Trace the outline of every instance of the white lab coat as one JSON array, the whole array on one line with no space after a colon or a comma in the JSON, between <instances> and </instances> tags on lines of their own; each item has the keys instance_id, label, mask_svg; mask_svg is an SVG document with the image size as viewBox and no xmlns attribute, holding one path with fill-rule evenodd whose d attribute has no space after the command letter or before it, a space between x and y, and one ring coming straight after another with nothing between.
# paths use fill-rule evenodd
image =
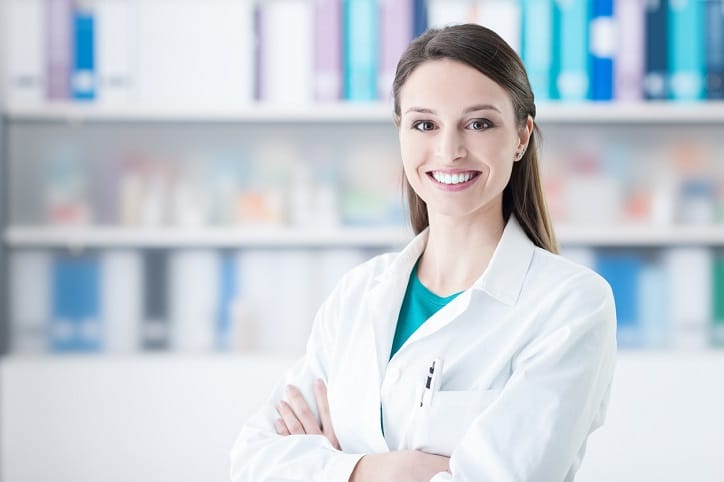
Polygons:
<instances>
[{"instance_id":1,"label":"white lab coat","mask_svg":"<svg viewBox=\"0 0 724 482\"><path fill-rule=\"evenodd\" d=\"M388 362L395 327L411 269L425 247L427 232L420 233L401 253L380 255L348 272L318 311L304 357L288 374L266 403L244 426L230 453L232 482L310 481L345 482L362 454L411 449L450 456L450 472L438 473L431 481L512 482L571 482L584 454L587 436L603 422L614 368L616 319L612 292L605 280L590 270L533 245L512 215L486 271L473 285L425 322ZM274 405L283 398L285 383L297 385L313 406L312 382L317 376L326 381L333 425L342 450L335 450L322 435L277 436L272 422L278 417ZM430 404L419 406L429 364L436 358L443 359L441 383ZM380 405L383 413L384 436L381 429Z\"/></svg>"}]
</instances>

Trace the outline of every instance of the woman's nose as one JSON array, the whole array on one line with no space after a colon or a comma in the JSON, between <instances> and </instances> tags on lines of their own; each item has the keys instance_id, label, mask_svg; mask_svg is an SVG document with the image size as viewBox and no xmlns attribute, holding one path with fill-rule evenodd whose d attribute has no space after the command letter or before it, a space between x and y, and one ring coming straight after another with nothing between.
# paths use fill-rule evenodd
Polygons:
<instances>
[{"instance_id":1,"label":"woman's nose","mask_svg":"<svg viewBox=\"0 0 724 482\"><path fill-rule=\"evenodd\" d=\"M464 139L458 131L454 129L441 129L439 132L435 153L439 161L447 163L455 161L465 157L466 153L466 149L464 143Z\"/></svg>"}]
</instances>

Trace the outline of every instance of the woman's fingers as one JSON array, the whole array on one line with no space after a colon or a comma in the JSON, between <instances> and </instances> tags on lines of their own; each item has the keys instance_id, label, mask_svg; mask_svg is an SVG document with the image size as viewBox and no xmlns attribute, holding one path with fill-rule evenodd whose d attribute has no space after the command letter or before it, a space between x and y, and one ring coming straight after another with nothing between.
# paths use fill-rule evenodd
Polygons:
<instances>
[{"instance_id":1,"label":"woman's fingers","mask_svg":"<svg viewBox=\"0 0 724 482\"><path fill-rule=\"evenodd\" d=\"M335 448L340 449L340 446L333 428L331 418L327 394L326 386L320 378L314 381L314 393L320 417L322 428L322 432L325 436Z\"/></svg>"},{"instance_id":2,"label":"woman's fingers","mask_svg":"<svg viewBox=\"0 0 724 482\"><path fill-rule=\"evenodd\" d=\"M286 427L289 434L304 434L306 433L302 424L295 414L291 406L283 400L279 402L276 408L282 419Z\"/></svg>"},{"instance_id":3,"label":"woman's fingers","mask_svg":"<svg viewBox=\"0 0 724 482\"><path fill-rule=\"evenodd\" d=\"M283 419L279 417L274 423L275 428L278 434L286 436L286 435L290 435L290 433Z\"/></svg>"},{"instance_id":4,"label":"woman's fingers","mask_svg":"<svg viewBox=\"0 0 724 482\"><path fill-rule=\"evenodd\" d=\"M320 434L322 433L318 422L303 395L298 388L292 385L288 385L286 394L289 401L289 404L297 420L303 427L303 433L310 434Z\"/></svg>"}]
</instances>

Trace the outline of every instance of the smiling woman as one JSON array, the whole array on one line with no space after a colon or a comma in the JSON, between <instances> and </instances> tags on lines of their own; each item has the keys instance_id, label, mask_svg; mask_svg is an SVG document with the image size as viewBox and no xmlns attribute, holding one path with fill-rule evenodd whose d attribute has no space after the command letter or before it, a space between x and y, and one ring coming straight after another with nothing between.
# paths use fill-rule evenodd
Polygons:
<instances>
[{"instance_id":1,"label":"smiling woman","mask_svg":"<svg viewBox=\"0 0 724 482\"><path fill-rule=\"evenodd\" d=\"M400 60L393 86L395 115L412 225L417 235L401 252L378 256L347 273L317 313L305 356L287 375L264 407L245 424L231 452L232 481L435 481L572 481L583 456L588 435L603 422L614 368L616 322L611 288L600 276L559 256L540 187L534 100L523 65L515 52L493 31L477 25L460 25L429 31L413 41Z\"/></svg>"}]
</instances>

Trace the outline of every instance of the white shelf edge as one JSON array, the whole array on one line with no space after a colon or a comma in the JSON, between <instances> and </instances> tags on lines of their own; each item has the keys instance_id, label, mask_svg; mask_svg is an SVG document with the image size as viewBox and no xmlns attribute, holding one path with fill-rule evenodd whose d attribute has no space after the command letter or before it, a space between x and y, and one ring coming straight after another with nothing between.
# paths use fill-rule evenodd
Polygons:
<instances>
[{"instance_id":1,"label":"white shelf edge","mask_svg":"<svg viewBox=\"0 0 724 482\"><path fill-rule=\"evenodd\" d=\"M293 106L255 104L243 106L228 106L220 107L204 106L196 107L156 106L149 105L137 106L105 106L89 104L65 103L54 103L45 105L8 107L4 113L10 120L83 122L88 121L105 121L154 122L158 121L199 122L294 122L298 121L319 122L371 122L375 123L388 122L392 125L393 115L393 106L383 103L326 103L291 105Z\"/></svg>"},{"instance_id":2,"label":"white shelf edge","mask_svg":"<svg viewBox=\"0 0 724 482\"><path fill-rule=\"evenodd\" d=\"M19 227L9 227L5 234L6 244L15 247L52 246L78 248L89 247L199 247L235 248L250 247L391 247L402 246L411 239L412 234L405 229L392 227L295 229L289 228L168 228L121 228L115 227L101 228Z\"/></svg>"},{"instance_id":3,"label":"white shelf edge","mask_svg":"<svg viewBox=\"0 0 724 482\"><path fill-rule=\"evenodd\" d=\"M205 363L287 362L291 364L299 358L299 353L253 351L245 352L201 352L197 353L168 350L169 351L114 353L116 352L95 352L89 353L77 352L55 353L51 352L33 353L7 353L0 357L0 362L31 365L48 363L73 365L87 363L97 364L102 363L110 364L125 363L186 363L190 362ZM699 361L724 362L724 348L709 347L698 349L687 349L665 348L659 349L637 348L619 348L617 354L618 359L642 361L673 360L683 362Z\"/></svg>"},{"instance_id":4,"label":"white shelf edge","mask_svg":"<svg viewBox=\"0 0 724 482\"><path fill-rule=\"evenodd\" d=\"M618 246L617 247L692 245L724 245L724 225L704 226L690 226L682 225L662 227L644 225L638 226L622 226L588 227L564 225L560 225L554 228L560 245Z\"/></svg>"},{"instance_id":5,"label":"white shelf edge","mask_svg":"<svg viewBox=\"0 0 724 482\"><path fill-rule=\"evenodd\" d=\"M232 248L255 247L401 247L413 237L408 229L396 227L352 227L309 229L279 228L146 228L94 227L86 228L11 226L6 229L4 237L6 244L12 247L39 247L48 246L77 248L90 247L203 247ZM559 243L564 246L573 245L630 247L688 245L724 246L724 226L682 226L661 228L646 226L616 227L578 227L562 225L555 228Z\"/></svg>"},{"instance_id":6,"label":"white shelf edge","mask_svg":"<svg viewBox=\"0 0 724 482\"><path fill-rule=\"evenodd\" d=\"M384 102L364 103L317 103L290 106L257 104L243 106L201 107L155 106L150 105L128 106L108 106L65 102L26 106L8 106L3 113L12 121L45 121L90 122L94 121L165 122L173 121L182 122L353 122L392 123L392 105ZM648 102L614 103L585 102L577 103L549 102L539 103L537 119L541 124L554 123L692 123L724 123L724 101L705 100L697 102Z\"/></svg>"}]
</instances>

